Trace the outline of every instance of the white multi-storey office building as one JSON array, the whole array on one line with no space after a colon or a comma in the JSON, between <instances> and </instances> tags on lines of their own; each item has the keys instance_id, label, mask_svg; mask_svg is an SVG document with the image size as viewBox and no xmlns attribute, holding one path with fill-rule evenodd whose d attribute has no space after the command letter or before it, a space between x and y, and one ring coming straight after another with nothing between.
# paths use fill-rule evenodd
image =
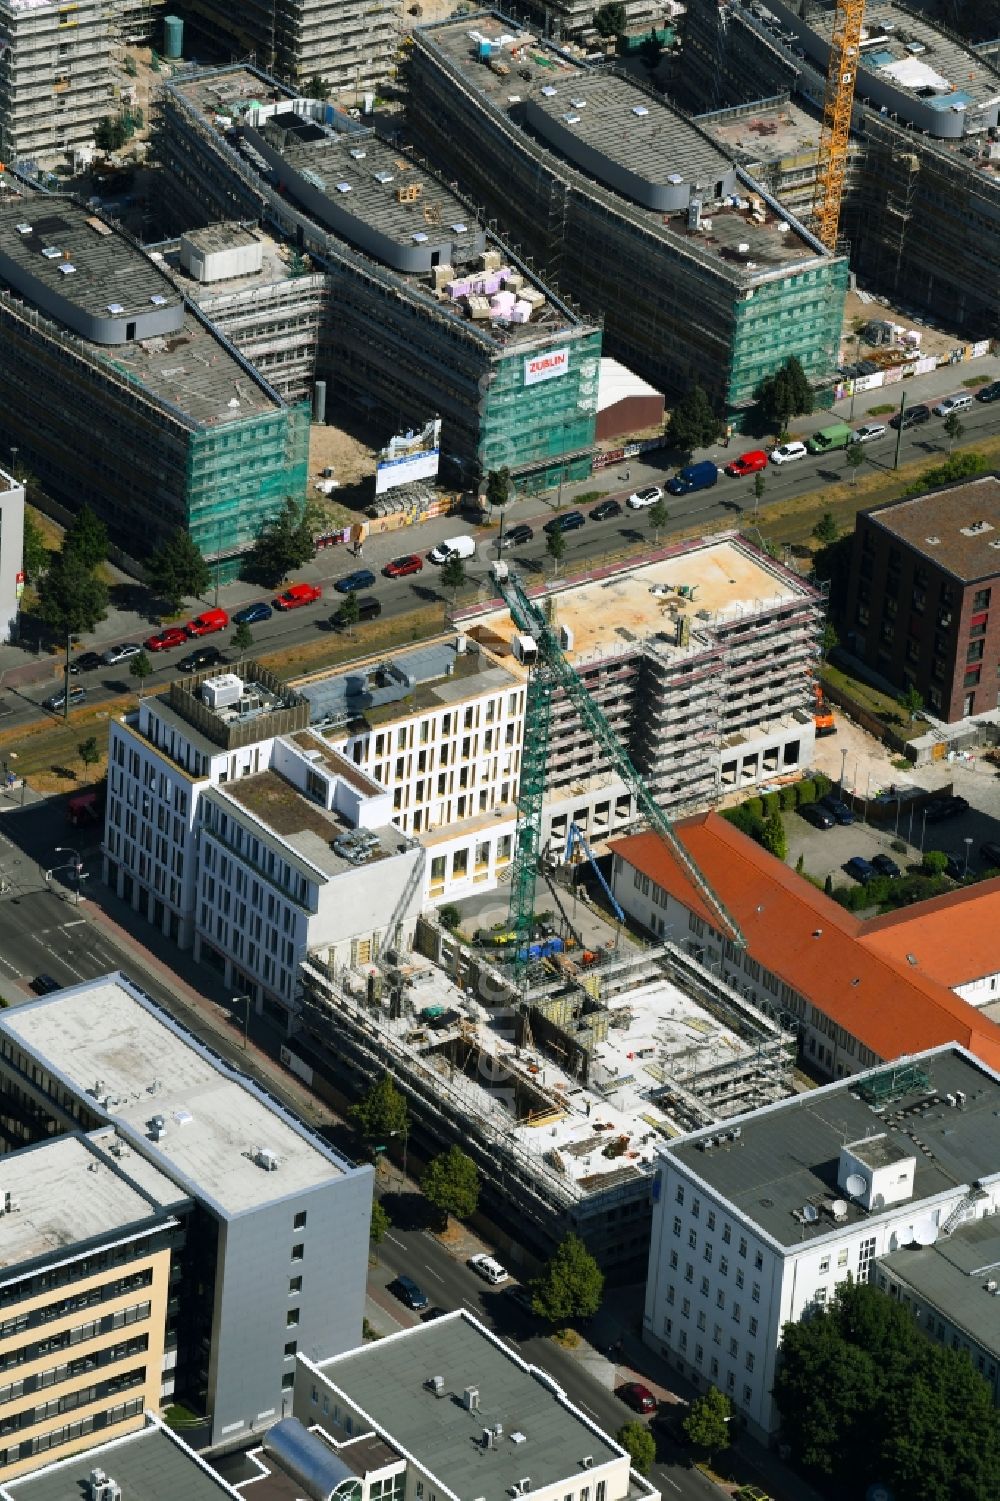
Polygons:
<instances>
[{"instance_id":1,"label":"white multi-storey office building","mask_svg":"<svg viewBox=\"0 0 1000 1501\"><path fill-rule=\"evenodd\" d=\"M964 1049L953 1045L925 1052L758 1110L661 1147L644 1316L644 1341L700 1386L715 1386L727 1394L750 1430L763 1437L778 1427L772 1394L783 1326L826 1304L846 1277L870 1281L876 1259L914 1243L926 1246L945 1239L958 1227L1000 1210L1000 1076Z\"/></svg>"}]
</instances>

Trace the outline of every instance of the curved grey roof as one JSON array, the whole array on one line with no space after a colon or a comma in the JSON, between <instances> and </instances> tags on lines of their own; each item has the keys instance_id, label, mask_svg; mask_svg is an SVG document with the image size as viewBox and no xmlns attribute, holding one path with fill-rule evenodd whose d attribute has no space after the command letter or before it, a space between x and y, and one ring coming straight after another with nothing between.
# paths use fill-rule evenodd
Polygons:
<instances>
[{"instance_id":1,"label":"curved grey roof","mask_svg":"<svg viewBox=\"0 0 1000 1501\"><path fill-rule=\"evenodd\" d=\"M343 1480L358 1482L355 1473L329 1446L293 1416L278 1422L267 1431L263 1440L264 1449L294 1481L301 1485L313 1501L329 1501Z\"/></svg>"}]
</instances>

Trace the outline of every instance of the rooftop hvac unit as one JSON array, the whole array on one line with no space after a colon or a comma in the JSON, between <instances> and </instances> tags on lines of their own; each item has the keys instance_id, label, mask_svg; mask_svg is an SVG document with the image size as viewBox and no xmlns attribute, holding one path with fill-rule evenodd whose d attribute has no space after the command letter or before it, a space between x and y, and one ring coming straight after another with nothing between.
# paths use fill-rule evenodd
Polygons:
<instances>
[{"instance_id":1,"label":"rooftop hvac unit","mask_svg":"<svg viewBox=\"0 0 1000 1501\"><path fill-rule=\"evenodd\" d=\"M90 1472L88 1488L89 1492L89 1501L122 1501L122 1494L120 1486L100 1468L95 1468Z\"/></svg>"},{"instance_id":2,"label":"rooftop hvac unit","mask_svg":"<svg viewBox=\"0 0 1000 1501\"><path fill-rule=\"evenodd\" d=\"M471 1386L464 1389L463 1400L466 1410L470 1411L478 1411L480 1404L480 1393L477 1387Z\"/></svg>"},{"instance_id":3,"label":"rooftop hvac unit","mask_svg":"<svg viewBox=\"0 0 1000 1501\"><path fill-rule=\"evenodd\" d=\"M269 1172L277 1170L279 1165L278 1156L274 1150L264 1147L258 1147L254 1153L254 1160L260 1167Z\"/></svg>"},{"instance_id":4,"label":"rooftop hvac unit","mask_svg":"<svg viewBox=\"0 0 1000 1501\"><path fill-rule=\"evenodd\" d=\"M434 1394L437 1398L443 1398L446 1394L444 1377L440 1375L429 1377L425 1384Z\"/></svg>"},{"instance_id":5,"label":"rooftop hvac unit","mask_svg":"<svg viewBox=\"0 0 1000 1501\"><path fill-rule=\"evenodd\" d=\"M161 1115L157 1115L150 1120L149 1127L151 1139L154 1141L160 1141L166 1134L166 1119Z\"/></svg>"},{"instance_id":6,"label":"rooftop hvac unit","mask_svg":"<svg viewBox=\"0 0 1000 1501\"><path fill-rule=\"evenodd\" d=\"M533 665L537 659L538 651L537 644L534 638L529 635L518 634L514 637L512 645L513 653L516 660L528 666Z\"/></svg>"},{"instance_id":7,"label":"rooftop hvac unit","mask_svg":"<svg viewBox=\"0 0 1000 1501\"><path fill-rule=\"evenodd\" d=\"M233 673L225 673L205 681L201 686L202 700L209 709L215 711L231 707L239 702L244 690L244 685L239 676Z\"/></svg>"}]
</instances>

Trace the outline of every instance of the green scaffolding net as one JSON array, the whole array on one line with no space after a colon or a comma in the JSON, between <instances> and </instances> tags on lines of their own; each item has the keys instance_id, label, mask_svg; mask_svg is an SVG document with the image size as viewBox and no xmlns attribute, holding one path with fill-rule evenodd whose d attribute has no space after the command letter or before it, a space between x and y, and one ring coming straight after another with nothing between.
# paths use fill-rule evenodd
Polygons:
<instances>
[{"instance_id":1,"label":"green scaffolding net","mask_svg":"<svg viewBox=\"0 0 1000 1501\"><path fill-rule=\"evenodd\" d=\"M310 404L306 402L255 417L202 430L191 437L188 451L187 474L188 520L190 534L205 557L213 559L230 557L249 550L263 522L277 513L287 496L303 502L307 483L310 422Z\"/></svg>"}]
</instances>

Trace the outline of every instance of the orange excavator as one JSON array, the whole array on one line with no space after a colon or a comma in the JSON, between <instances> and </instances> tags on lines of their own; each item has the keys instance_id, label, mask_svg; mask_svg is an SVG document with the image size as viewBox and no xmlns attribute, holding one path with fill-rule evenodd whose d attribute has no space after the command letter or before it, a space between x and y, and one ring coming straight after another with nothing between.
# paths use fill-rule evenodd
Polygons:
<instances>
[{"instance_id":1,"label":"orange excavator","mask_svg":"<svg viewBox=\"0 0 1000 1501\"><path fill-rule=\"evenodd\" d=\"M824 691L821 683L813 681L814 706L813 713L816 738L837 734L837 728L832 710L825 697Z\"/></svg>"}]
</instances>

